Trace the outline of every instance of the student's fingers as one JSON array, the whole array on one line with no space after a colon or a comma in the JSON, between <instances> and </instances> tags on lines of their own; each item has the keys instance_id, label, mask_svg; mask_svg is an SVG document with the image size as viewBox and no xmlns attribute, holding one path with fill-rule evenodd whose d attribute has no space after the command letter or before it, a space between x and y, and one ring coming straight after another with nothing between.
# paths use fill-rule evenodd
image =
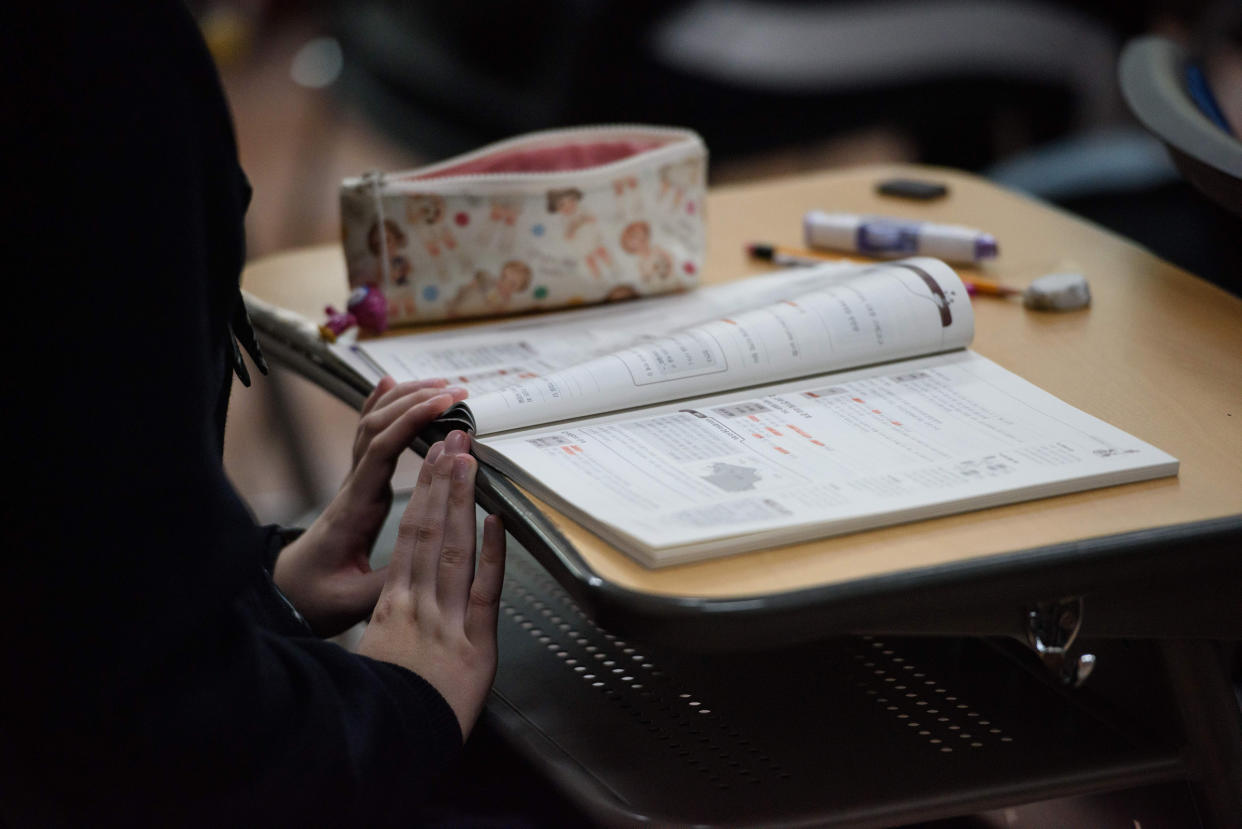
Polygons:
<instances>
[{"instance_id":1,"label":"student's fingers","mask_svg":"<svg viewBox=\"0 0 1242 829\"><path fill-rule=\"evenodd\" d=\"M424 468L430 468L430 483L409 530L413 543L412 559L410 570L411 585L417 595L434 600L436 593L436 580L439 558L445 536L448 499L454 458L456 457L456 447L446 439L443 453L434 464L424 464Z\"/></svg>"},{"instance_id":2,"label":"student's fingers","mask_svg":"<svg viewBox=\"0 0 1242 829\"><path fill-rule=\"evenodd\" d=\"M374 492L388 486L400 455L423 429L453 404L452 394L440 393L409 408L370 441L358 462L352 482L363 492Z\"/></svg>"},{"instance_id":3,"label":"student's fingers","mask_svg":"<svg viewBox=\"0 0 1242 829\"><path fill-rule=\"evenodd\" d=\"M399 384L390 376L384 376L376 385L364 403L362 408L353 446L352 456L353 466L356 467L370 441L380 430L373 415L381 400Z\"/></svg>"},{"instance_id":4,"label":"student's fingers","mask_svg":"<svg viewBox=\"0 0 1242 829\"><path fill-rule=\"evenodd\" d=\"M444 448L443 442L437 442L429 450L420 468L416 483L398 526L398 535L389 566L389 581L408 586L413 580L416 527L419 523L421 514L429 499L435 464L443 454Z\"/></svg>"},{"instance_id":5,"label":"student's fingers","mask_svg":"<svg viewBox=\"0 0 1242 829\"><path fill-rule=\"evenodd\" d=\"M446 618L458 625L463 624L474 570L476 531L474 485L476 461L468 455L469 440L463 433L455 432L448 437L460 447L459 452L452 460L443 542L439 557L436 585L437 601Z\"/></svg>"},{"instance_id":6,"label":"student's fingers","mask_svg":"<svg viewBox=\"0 0 1242 829\"><path fill-rule=\"evenodd\" d=\"M396 381L390 376L384 376L376 385L364 403L361 412L362 415L366 415L373 407L378 400L396 385Z\"/></svg>"},{"instance_id":7,"label":"student's fingers","mask_svg":"<svg viewBox=\"0 0 1242 829\"><path fill-rule=\"evenodd\" d=\"M367 416L395 400L420 390L431 389L433 393L437 389L444 389L447 385L447 381L441 378L427 380L407 381L399 384L390 376L385 376L377 384L364 403L361 413L360 431L365 430L365 424Z\"/></svg>"},{"instance_id":8,"label":"student's fingers","mask_svg":"<svg viewBox=\"0 0 1242 829\"><path fill-rule=\"evenodd\" d=\"M434 464L440 456L444 452L445 446L443 441L439 441L432 446L428 451L423 461L424 464Z\"/></svg>"},{"instance_id":9,"label":"student's fingers","mask_svg":"<svg viewBox=\"0 0 1242 829\"><path fill-rule=\"evenodd\" d=\"M442 380L431 381L415 381L394 385L385 393L373 401L368 400L369 409L365 409L359 423L353 449L353 460L356 467L372 441L387 428L403 413L411 407L444 393L451 394L455 403L467 397L466 389L445 388Z\"/></svg>"},{"instance_id":10,"label":"student's fingers","mask_svg":"<svg viewBox=\"0 0 1242 829\"><path fill-rule=\"evenodd\" d=\"M447 385L447 380L443 378L431 378L419 380L407 381L399 383L394 383L391 388L378 399L378 406L383 406L400 397L415 391L430 389L444 389Z\"/></svg>"},{"instance_id":11,"label":"student's fingers","mask_svg":"<svg viewBox=\"0 0 1242 829\"><path fill-rule=\"evenodd\" d=\"M363 614L373 607L380 594L387 579L388 564L385 566L354 575L343 587L348 594L341 598L350 605L358 613Z\"/></svg>"},{"instance_id":12,"label":"student's fingers","mask_svg":"<svg viewBox=\"0 0 1242 829\"><path fill-rule=\"evenodd\" d=\"M446 387L442 385L400 391L395 388L378 403L373 413L373 417L387 412L385 416L390 422L398 413L412 405L440 394L450 394L456 402L463 400L468 396L467 390L459 387Z\"/></svg>"},{"instance_id":13,"label":"student's fingers","mask_svg":"<svg viewBox=\"0 0 1242 829\"><path fill-rule=\"evenodd\" d=\"M406 411L412 407L438 396L445 394L451 395L454 403L464 399L467 394L465 390L435 387L411 389L400 392L396 389L375 404L370 412L361 419L358 430L359 439L355 448L364 450L373 438L381 433Z\"/></svg>"},{"instance_id":14,"label":"student's fingers","mask_svg":"<svg viewBox=\"0 0 1242 829\"><path fill-rule=\"evenodd\" d=\"M484 521L483 541L480 549L478 567L469 596L469 601L465 621L465 632L468 639L477 645L495 642L499 602L503 585L506 554L506 542L503 524L498 516L490 515Z\"/></svg>"}]
</instances>

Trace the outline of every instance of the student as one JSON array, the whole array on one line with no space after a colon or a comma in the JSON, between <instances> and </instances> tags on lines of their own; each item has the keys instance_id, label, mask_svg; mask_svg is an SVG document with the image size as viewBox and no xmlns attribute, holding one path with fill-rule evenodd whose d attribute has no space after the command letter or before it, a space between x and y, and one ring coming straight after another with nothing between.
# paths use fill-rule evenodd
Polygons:
<instances>
[{"instance_id":1,"label":"student","mask_svg":"<svg viewBox=\"0 0 1242 829\"><path fill-rule=\"evenodd\" d=\"M505 551L499 521L488 519L474 574L473 459L460 432L433 448L424 466L390 566L373 574L365 558L389 504L389 479L398 454L421 427L459 396L437 384L380 384L364 410L349 478L322 518L297 539L255 523L224 475L221 452L230 381L251 338L238 290L248 186L238 164L231 125L217 76L192 18L178 2L137 4L69 3L24 4L21 19L0 25L5 82L17 88L6 99L5 280L8 304L4 471L12 494L5 497L0 608L4 647L0 690L0 826L381 825L410 822L418 804L455 759L482 705L496 667L495 620ZM376 608L356 655L318 638L365 617Z\"/></svg>"}]
</instances>

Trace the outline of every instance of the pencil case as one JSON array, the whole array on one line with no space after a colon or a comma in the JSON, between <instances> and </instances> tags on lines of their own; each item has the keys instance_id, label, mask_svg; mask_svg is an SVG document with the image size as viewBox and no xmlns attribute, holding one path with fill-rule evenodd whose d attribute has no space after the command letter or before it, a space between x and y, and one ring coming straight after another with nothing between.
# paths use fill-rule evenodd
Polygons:
<instances>
[{"instance_id":1,"label":"pencil case","mask_svg":"<svg viewBox=\"0 0 1242 829\"><path fill-rule=\"evenodd\" d=\"M350 287L378 290L386 301L389 325L511 313L595 303L682 290L697 285L705 248L704 205L707 151L698 134L681 128L628 125L569 128L521 135L421 169L395 173L373 173L344 181L340 193L343 241Z\"/></svg>"}]
</instances>

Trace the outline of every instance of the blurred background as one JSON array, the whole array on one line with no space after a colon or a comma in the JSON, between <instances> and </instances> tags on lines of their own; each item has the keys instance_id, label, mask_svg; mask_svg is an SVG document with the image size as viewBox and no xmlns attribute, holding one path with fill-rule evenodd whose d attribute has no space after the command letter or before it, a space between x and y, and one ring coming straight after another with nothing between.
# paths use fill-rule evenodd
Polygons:
<instances>
[{"instance_id":1,"label":"blurred background","mask_svg":"<svg viewBox=\"0 0 1242 829\"><path fill-rule=\"evenodd\" d=\"M1131 115L1118 88L1117 64L1122 45L1139 35L1160 33L1196 53L1227 123L1242 128L1242 0L665 0L472 0L455 3L396 0L294 2L287 0L194 0L191 4L219 66L234 115L242 162L255 188L247 229L250 258L339 239L336 192L341 179L370 170L406 170L527 131L564 125L633 122L689 126L702 134L709 148L711 186L875 162L918 162L966 169L1063 207L1139 242L1160 256L1236 292L1242 282L1242 222L1184 182L1163 148ZM330 498L346 473L357 413L296 376L277 368L253 390L235 389L226 439L226 470L261 522L297 523ZM946 827L1125 827L1197 825L1183 786L1156 788L1024 807L942 824ZM397 473L396 488L412 484L417 463L411 456Z\"/></svg>"},{"instance_id":2,"label":"blurred background","mask_svg":"<svg viewBox=\"0 0 1242 829\"><path fill-rule=\"evenodd\" d=\"M338 239L337 188L341 179L367 171L408 169L529 130L572 124L638 122L689 126L703 134L710 151L711 185L873 162L910 161L961 167L1064 207L1138 241L1165 259L1237 291L1242 281L1241 221L1184 183L1158 141L1139 126L1123 102L1117 78L1118 53L1128 40L1152 32L1175 39L1196 52L1228 122L1242 126L1242 0L542 0L433 3L426 0L193 0L190 4L217 60L234 114L241 159L255 189L247 225L250 258ZM355 415L317 390L279 371L262 394L236 394L225 465L262 520L287 521L330 496L341 479Z\"/></svg>"},{"instance_id":3,"label":"blurred background","mask_svg":"<svg viewBox=\"0 0 1242 829\"><path fill-rule=\"evenodd\" d=\"M346 175L416 166L526 131L572 124L634 122L685 125L700 131L711 151L711 184L875 161L915 161L972 170L1066 207L1140 241L1163 257L1205 277L1224 282L1242 269L1242 261L1218 249L1234 235L1231 221L1182 183L1157 141L1138 127L1121 99L1116 68L1121 45L1133 37L1153 32L1184 42L1199 54L1226 117L1242 125L1242 69L1239 0L726 0L474 0L464 3L381 0L298 3L285 0L200 0L192 4L220 65L236 118L243 161L257 191L250 230L252 255L336 238L336 185Z\"/></svg>"},{"instance_id":4,"label":"blurred background","mask_svg":"<svg viewBox=\"0 0 1242 829\"><path fill-rule=\"evenodd\" d=\"M338 239L337 189L341 179L370 170L405 170L526 131L563 125L632 122L684 125L701 132L710 150L710 185L874 162L907 161L961 167L1052 202L1140 242L1165 259L1236 291L1242 283L1241 221L1191 187L1179 175L1161 144L1138 124L1124 103L1117 78L1118 55L1127 40L1153 32L1183 43L1197 55L1227 122L1242 126L1242 0L542 0L433 3L426 0L191 0L219 68L234 115L241 159L255 189L247 229L250 258ZM225 466L262 521L288 521L330 497L344 474L355 415L322 392L279 370L259 393L235 395Z\"/></svg>"}]
</instances>

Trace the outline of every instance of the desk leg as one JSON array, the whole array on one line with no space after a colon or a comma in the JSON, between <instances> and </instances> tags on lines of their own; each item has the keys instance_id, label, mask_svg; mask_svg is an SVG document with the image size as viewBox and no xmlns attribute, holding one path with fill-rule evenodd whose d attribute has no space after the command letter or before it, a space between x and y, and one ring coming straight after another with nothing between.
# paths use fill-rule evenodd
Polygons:
<instances>
[{"instance_id":1,"label":"desk leg","mask_svg":"<svg viewBox=\"0 0 1242 829\"><path fill-rule=\"evenodd\" d=\"M1160 648L1182 721L1195 798L1205 827L1242 827L1242 719L1239 715L1239 704L1225 659L1225 648L1216 641L1179 639L1162 641Z\"/></svg>"}]
</instances>

